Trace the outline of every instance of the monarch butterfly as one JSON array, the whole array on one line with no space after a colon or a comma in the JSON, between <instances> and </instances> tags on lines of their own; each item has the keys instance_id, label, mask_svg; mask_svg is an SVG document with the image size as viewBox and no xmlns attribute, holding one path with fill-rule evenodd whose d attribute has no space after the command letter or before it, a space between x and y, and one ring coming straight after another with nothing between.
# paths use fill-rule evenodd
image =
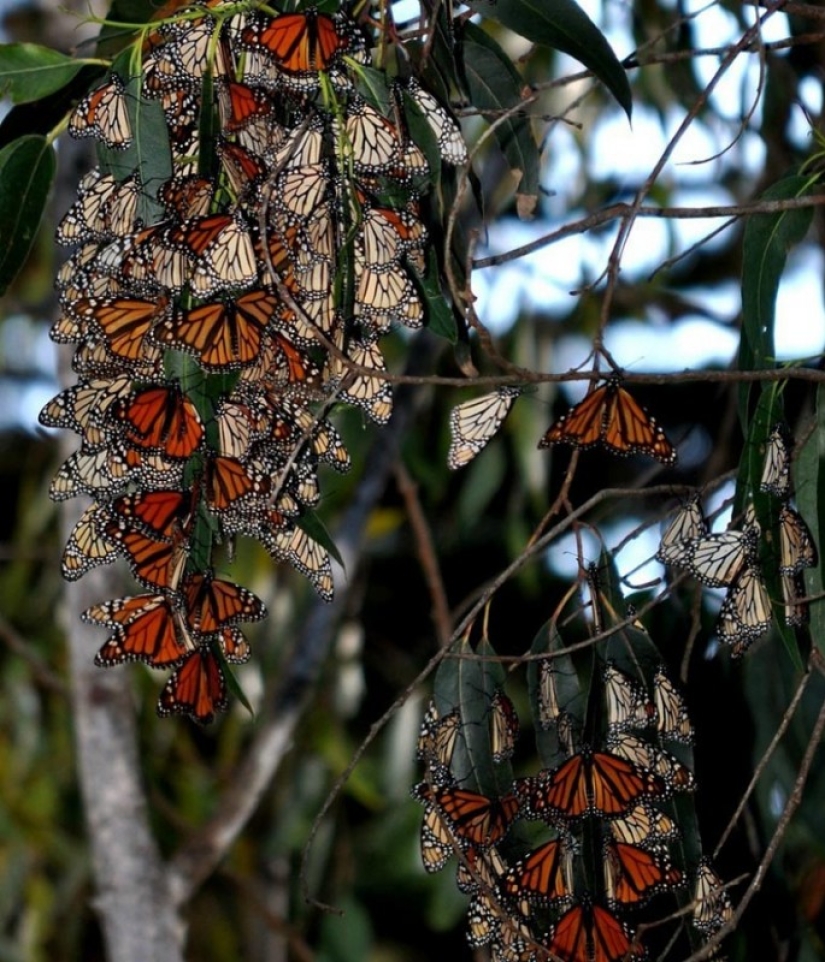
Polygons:
<instances>
[{"instance_id":1,"label":"monarch butterfly","mask_svg":"<svg viewBox=\"0 0 825 962\"><path fill-rule=\"evenodd\" d=\"M719 534L713 534L698 538L691 542L688 549L688 567L692 574L704 584L710 587L721 587L731 585L737 578L747 563L755 558L756 544L754 538L747 533L733 530L729 530Z\"/></svg>"},{"instance_id":2,"label":"monarch butterfly","mask_svg":"<svg viewBox=\"0 0 825 962\"><path fill-rule=\"evenodd\" d=\"M499 881L508 868L495 847L479 850L469 846L461 855L457 869L456 882L458 889L465 894L474 894L479 891L496 891Z\"/></svg>"},{"instance_id":3,"label":"monarch butterfly","mask_svg":"<svg viewBox=\"0 0 825 962\"><path fill-rule=\"evenodd\" d=\"M574 852L572 844L566 839L558 838L541 845L515 864L507 871L502 880L502 890L506 896L541 903L566 899L572 895L572 860Z\"/></svg>"},{"instance_id":4,"label":"monarch butterfly","mask_svg":"<svg viewBox=\"0 0 825 962\"><path fill-rule=\"evenodd\" d=\"M122 496L112 502L111 513L114 524L122 531L137 530L168 541L173 540L184 525L191 512L192 506L191 495L173 489L141 492Z\"/></svg>"},{"instance_id":5,"label":"monarch butterfly","mask_svg":"<svg viewBox=\"0 0 825 962\"><path fill-rule=\"evenodd\" d=\"M487 848L498 843L506 834L519 811L519 800L513 793L494 799L470 790L452 787L441 789L434 789L426 783L420 783L414 791L414 796L438 808L454 837L479 848Z\"/></svg>"},{"instance_id":6,"label":"monarch butterfly","mask_svg":"<svg viewBox=\"0 0 825 962\"><path fill-rule=\"evenodd\" d=\"M612 664L607 664L602 673L605 691L608 731L618 732L634 728L644 728L656 721L657 713L655 705L651 702L642 686Z\"/></svg>"},{"instance_id":7,"label":"monarch butterfly","mask_svg":"<svg viewBox=\"0 0 825 962\"><path fill-rule=\"evenodd\" d=\"M767 631L771 624L772 611L770 600L760 570L756 565L745 569L730 589L721 606L717 630L721 640L733 645L732 656L739 657L745 653L753 641Z\"/></svg>"},{"instance_id":8,"label":"monarch butterfly","mask_svg":"<svg viewBox=\"0 0 825 962\"><path fill-rule=\"evenodd\" d=\"M675 514L664 532L655 557L664 564L685 565L689 559L690 544L695 540L706 537L709 533L699 498L695 497L681 506Z\"/></svg>"},{"instance_id":9,"label":"monarch butterfly","mask_svg":"<svg viewBox=\"0 0 825 962\"><path fill-rule=\"evenodd\" d=\"M503 917L500 921L499 930L491 946L491 954L492 962L542 962L546 955L545 949L538 944L531 930L524 922L508 917Z\"/></svg>"},{"instance_id":10,"label":"monarch butterfly","mask_svg":"<svg viewBox=\"0 0 825 962\"><path fill-rule=\"evenodd\" d=\"M459 126L448 112L431 93L423 89L416 79L409 77L404 88L408 96L412 98L430 127L436 139L441 156L448 163L455 165L467 163L468 159L466 146Z\"/></svg>"},{"instance_id":11,"label":"monarch butterfly","mask_svg":"<svg viewBox=\"0 0 825 962\"><path fill-rule=\"evenodd\" d=\"M206 575L198 573L185 578L181 587L181 591L185 600L187 620L193 631L199 634L210 634L241 621L246 622L260 620L266 617L267 612L263 603L253 592L232 582L214 578L210 573Z\"/></svg>"},{"instance_id":12,"label":"monarch butterfly","mask_svg":"<svg viewBox=\"0 0 825 962\"><path fill-rule=\"evenodd\" d=\"M362 98L356 96L350 100L344 126L344 141L342 148L343 155L351 158L355 175L388 173L398 166L400 158L400 141L398 129L385 117Z\"/></svg>"},{"instance_id":13,"label":"monarch butterfly","mask_svg":"<svg viewBox=\"0 0 825 962\"><path fill-rule=\"evenodd\" d=\"M676 887L682 881L682 873L664 860L637 846L607 839L604 846L604 872L606 901L613 907L642 904L654 894Z\"/></svg>"},{"instance_id":14,"label":"monarch butterfly","mask_svg":"<svg viewBox=\"0 0 825 962\"><path fill-rule=\"evenodd\" d=\"M347 48L349 42L347 36L338 30L335 18L308 9L305 13L283 14L273 19L256 16L249 17L246 26L241 35L242 44L253 49L263 49L272 56L280 70L293 74L307 74L327 70L339 53Z\"/></svg>"},{"instance_id":15,"label":"monarch butterfly","mask_svg":"<svg viewBox=\"0 0 825 962\"><path fill-rule=\"evenodd\" d=\"M134 577L142 584L151 589L176 591L185 567L187 555L185 543L182 539L169 540L150 536L142 532L126 528L116 519L106 525L105 532L107 536L117 543L126 556Z\"/></svg>"},{"instance_id":16,"label":"monarch butterfly","mask_svg":"<svg viewBox=\"0 0 825 962\"><path fill-rule=\"evenodd\" d=\"M452 409L449 419L451 442L447 457L447 464L450 469L456 470L466 465L477 455L496 434L507 416L515 400L522 391L518 388L503 386L493 392L460 404Z\"/></svg>"},{"instance_id":17,"label":"monarch butterfly","mask_svg":"<svg viewBox=\"0 0 825 962\"><path fill-rule=\"evenodd\" d=\"M160 296L152 300L125 298L81 299L75 306L76 315L90 318L101 330L105 338L108 349L115 355L128 361L140 361L144 355L144 340L147 335L167 312L169 304L167 297Z\"/></svg>"},{"instance_id":18,"label":"monarch butterfly","mask_svg":"<svg viewBox=\"0 0 825 962\"><path fill-rule=\"evenodd\" d=\"M436 806L430 803L425 810L422 822L420 836L420 849L423 866L428 873L435 873L441 871L455 852L456 844L444 818Z\"/></svg>"},{"instance_id":19,"label":"monarch butterfly","mask_svg":"<svg viewBox=\"0 0 825 962\"><path fill-rule=\"evenodd\" d=\"M490 900L489 894L482 890L475 894L470 901L467 912L468 926L467 933L467 941L471 948L479 948L491 942L497 933L500 922L499 916Z\"/></svg>"},{"instance_id":20,"label":"monarch butterfly","mask_svg":"<svg viewBox=\"0 0 825 962\"><path fill-rule=\"evenodd\" d=\"M807 526L801 516L787 504L783 504L779 513L780 574L792 575L807 567L814 567L818 561L816 547Z\"/></svg>"},{"instance_id":21,"label":"monarch butterfly","mask_svg":"<svg viewBox=\"0 0 825 962\"><path fill-rule=\"evenodd\" d=\"M780 579L784 605L784 613L785 623L790 626L801 626L807 621L807 605L803 600L805 596L805 589L804 582L800 574L781 574Z\"/></svg>"},{"instance_id":22,"label":"monarch butterfly","mask_svg":"<svg viewBox=\"0 0 825 962\"><path fill-rule=\"evenodd\" d=\"M101 624L114 630L112 636L97 653L94 663L100 667L108 667L132 660L139 660L155 668L169 667L178 664L194 646L181 623L180 617L166 595L147 594L118 599L88 609L82 616L88 622Z\"/></svg>"},{"instance_id":23,"label":"monarch butterfly","mask_svg":"<svg viewBox=\"0 0 825 962\"><path fill-rule=\"evenodd\" d=\"M539 670L538 705L539 724L543 730L547 730L555 726L559 742L559 747L567 754L572 754L574 746L574 720L572 715L560 706L558 689L556 681L557 670L550 660L541 660Z\"/></svg>"},{"instance_id":24,"label":"monarch butterfly","mask_svg":"<svg viewBox=\"0 0 825 962\"><path fill-rule=\"evenodd\" d=\"M225 660L231 664L245 664L251 656L251 648L242 631L235 626L231 626L220 630L218 638Z\"/></svg>"},{"instance_id":25,"label":"monarch butterfly","mask_svg":"<svg viewBox=\"0 0 825 962\"><path fill-rule=\"evenodd\" d=\"M711 934L720 928L733 918L733 909L730 897L723 885L722 880L714 870L707 858L703 858L698 866L694 896L693 925L704 934Z\"/></svg>"},{"instance_id":26,"label":"monarch butterfly","mask_svg":"<svg viewBox=\"0 0 825 962\"><path fill-rule=\"evenodd\" d=\"M305 223L317 210L324 210L330 196L332 182L328 163L323 160L316 163L286 168L276 180L271 195L273 209L277 212L282 211L289 217Z\"/></svg>"},{"instance_id":27,"label":"monarch butterfly","mask_svg":"<svg viewBox=\"0 0 825 962\"><path fill-rule=\"evenodd\" d=\"M93 90L78 103L70 117L68 126L69 132L75 138L93 137L101 141L111 149L124 150L132 144L132 135L124 83L118 75L112 74L108 82Z\"/></svg>"},{"instance_id":28,"label":"monarch butterfly","mask_svg":"<svg viewBox=\"0 0 825 962\"><path fill-rule=\"evenodd\" d=\"M454 751L461 728L461 718L458 710L453 710L442 717L438 716L434 700L431 700L420 727L417 748L417 757L426 763L426 779L438 787L447 787L453 780L451 765Z\"/></svg>"},{"instance_id":29,"label":"monarch butterfly","mask_svg":"<svg viewBox=\"0 0 825 962\"><path fill-rule=\"evenodd\" d=\"M607 824L614 839L619 842L644 847L648 845L657 850L663 843L679 837L680 831L676 822L664 813L656 809L652 805L643 802L633 808L624 816L610 820Z\"/></svg>"},{"instance_id":30,"label":"monarch butterfly","mask_svg":"<svg viewBox=\"0 0 825 962\"><path fill-rule=\"evenodd\" d=\"M139 171L119 183L114 191L104 204L102 210L104 231L111 236L123 236L135 230L140 222L138 215L138 204L143 192L143 184Z\"/></svg>"},{"instance_id":31,"label":"monarch butterfly","mask_svg":"<svg viewBox=\"0 0 825 962\"><path fill-rule=\"evenodd\" d=\"M618 455L642 454L649 456L667 465L675 464L677 459L676 451L656 422L620 384L617 378L612 378L589 394L551 426L539 442L538 448L545 448L555 443L564 442L580 448L588 448L599 444Z\"/></svg>"},{"instance_id":32,"label":"monarch butterfly","mask_svg":"<svg viewBox=\"0 0 825 962\"><path fill-rule=\"evenodd\" d=\"M97 497L123 490L135 473L136 464L129 459L128 454L115 444L97 451L90 451L83 448L71 455L57 471L50 485L49 495L52 500L59 501L82 494L86 494Z\"/></svg>"},{"instance_id":33,"label":"monarch butterfly","mask_svg":"<svg viewBox=\"0 0 825 962\"><path fill-rule=\"evenodd\" d=\"M78 579L93 567L113 562L117 555L117 546L104 535L103 527L109 519L109 510L107 505L93 502L83 513L71 532L61 560L61 572L66 580L73 581Z\"/></svg>"},{"instance_id":34,"label":"monarch butterfly","mask_svg":"<svg viewBox=\"0 0 825 962\"><path fill-rule=\"evenodd\" d=\"M190 652L168 680L159 697L157 711L162 717L173 713L190 715L198 723L205 724L212 721L216 713L225 710L228 701L226 683L222 669L217 657L207 646L201 646Z\"/></svg>"},{"instance_id":35,"label":"monarch butterfly","mask_svg":"<svg viewBox=\"0 0 825 962\"><path fill-rule=\"evenodd\" d=\"M179 349L198 357L200 364L208 371L230 370L254 363L260 353L262 336L272 316L279 307L279 300L273 295L261 290L254 290L226 303L221 301L201 305L188 311L181 311L159 324L153 334L154 338L165 345Z\"/></svg>"},{"instance_id":36,"label":"monarch butterfly","mask_svg":"<svg viewBox=\"0 0 825 962\"><path fill-rule=\"evenodd\" d=\"M285 524L283 516L275 512L271 513L278 518L278 524L270 526L259 525L255 535L275 559L287 561L309 580L322 600L330 602L334 595L334 584L329 554L318 542L313 539L301 528L291 524Z\"/></svg>"},{"instance_id":37,"label":"monarch butterfly","mask_svg":"<svg viewBox=\"0 0 825 962\"><path fill-rule=\"evenodd\" d=\"M237 197L241 197L261 183L266 175L266 168L263 162L254 157L249 151L239 144L231 143L222 139L216 144L216 150L221 161L223 169L231 187Z\"/></svg>"},{"instance_id":38,"label":"monarch butterfly","mask_svg":"<svg viewBox=\"0 0 825 962\"><path fill-rule=\"evenodd\" d=\"M367 201L366 195L362 195L362 214L356 241L356 255L362 263L374 269L379 269L397 263L403 255L421 250L426 243L427 231L423 223L409 212L380 206L377 201Z\"/></svg>"},{"instance_id":39,"label":"monarch butterfly","mask_svg":"<svg viewBox=\"0 0 825 962\"><path fill-rule=\"evenodd\" d=\"M249 229L240 215L235 215L231 220L209 245L197 262L191 278L191 286L194 294L198 297L210 296L221 290L246 288L252 285L258 279L258 267Z\"/></svg>"},{"instance_id":40,"label":"monarch butterfly","mask_svg":"<svg viewBox=\"0 0 825 962\"><path fill-rule=\"evenodd\" d=\"M767 439L764 467L760 482L760 489L781 498L787 497L791 492L790 455L790 439L787 427L779 421L773 428Z\"/></svg>"},{"instance_id":41,"label":"monarch butterfly","mask_svg":"<svg viewBox=\"0 0 825 962\"><path fill-rule=\"evenodd\" d=\"M490 707L490 735L491 753L493 761L498 763L512 756L519 733L519 720L512 701L502 690L498 689L493 696Z\"/></svg>"},{"instance_id":42,"label":"monarch butterfly","mask_svg":"<svg viewBox=\"0 0 825 962\"><path fill-rule=\"evenodd\" d=\"M217 97L222 129L228 133L235 133L253 119L270 116L274 107L272 96L260 88L254 88L239 82L224 80L217 84Z\"/></svg>"},{"instance_id":43,"label":"monarch butterfly","mask_svg":"<svg viewBox=\"0 0 825 962\"><path fill-rule=\"evenodd\" d=\"M215 183L212 179L196 174L175 176L162 184L158 191L158 199L164 206L169 214L180 220L191 220L205 217L209 212L215 192Z\"/></svg>"},{"instance_id":44,"label":"monarch butterfly","mask_svg":"<svg viewBox=\"0 0 825 962\"><path fill-rule=\"evenodd\" d=\"M645 953L641 946L631 941L629 929L604 907L585 902L568 910L551 929L551 935L547 947L551 956L566 962L614 962L643 957Z\"/></svg>"},{"instance_id":45,"label":"monarch butterfly","mask_svg":"<svg viewBox=\"0 0 825 962\"><path fill-rule=\"evenodd\" d=\"M408 326L421 314L414 309L410 311L406 304L417 302L418 298L411 280L401 267L375 271L365 265L360 272L358 285L355 296L355 312L357 316L363 316L378 333L383 333L387 325L397 316L404 319Z\"/></svg>"},{"instance_id":46,"label":"monarch butterfly","mask_svg":"<svg viewBox=\"0 0 825 962\"><path fill-rule=\"evenodd\" d=\"M271 485L271 479L252 464L245 464L234 458L217 456L212 456L206 462L204 477L205 496L210 509L217 512L225 511L233 502L248 495L259 496L267 493Z\"/></svg>"},{"instance_id":47,"label":"monarch butterfly","mask_svg":"<svg viewBox=\"0 0 825 962\"><path fill-rule=\"evenodd\" d=\"M111 379L95 379L84 381L64 390L45 405L39 415L39 422L46 427L69 428L81 436L87 450L94 450L107 442L107 432L105 428L106 414L111 407L131 393L132 381L128 375L121 375Z\"/></svg>"},{"instance_id":48,"label":"monarch butterfly","mask_svg":"<svg viewBox=\"0 0 825 962\"><path fill-rule=\"evenodd\" d=\"M576 819L586 815L595 815L606 818L623 815L642 798L665 794L667 785L659 776L611 752L595 752L585 749L572 756L559 767L544 771L534 778L521 779L517 784L523 803L524 814L529 818Z\"/></svg>"},{"instance_id":49,"label":"monarch butterfly","mask_svg":"<svg viewBox=\"0 0 825 962\"><path fill-rule=\"evenodd\" d=\"M58 225L54 236L58 243L65 246L80 243L101 240L109 236L104 211L117 187L117 182L112 174L104 175L98 167L83 178L78 188L78 200L71 206Z\"/></svg>"},{"instance_id":50,"label":"monarch butterfly","mask_svg":"<svg viewBox=\"0 0 825 962\"><path fill-rule=\"evenodd\" d=\"M382 378L359 374L351 371L341 359L333 355L328 360L328 376L333 385L339 382L343 385L338 396L340 400L347 400L360 407L377 423L386 425L392 412L392 391L390 385ZM356 365L381 372L386 370L383 355L376 344L369 344L353 339L347 345L347 356Z\"/></svg>"},{"instance_id":51,"label":"monarch butterfly","mask_svg":"<svg viewBox=\"0 0 825 962\"><path fill-rule=\"evenodd\" d=\"M171 459L188 459L199 447L204 435L203 423L193 403L175 386L165 387L154 387L138 392L122 405L118 416L128 425L125 436L127 442L138 449L160 453Z\"/></svg>"},{"instance_id":52,"label":"monarch butterfly","mask_svg":"<svg viewBox=\"0 0 825 962\"><path fill-rule=\"evenodd\" d=\"M693 741L694 734L684 699L666 673L661 665L655 672L653 683L653 692L657 715L657 730L663 738L689 743Z\"/></svg>"},{"instance_id":53,"label":"monarch butterfly","mask_svg":"<svg viewBox=\"0 0 825 962\"><path fill-rule=\"evenodd\" d=\"M608 737L607 744L611 751L633 763L640 769L650 771L661 779L669 791L695 791L696 783L693 774L675 755L647 741L627 733L615 733Z\"/></svg>"}]
</instances>

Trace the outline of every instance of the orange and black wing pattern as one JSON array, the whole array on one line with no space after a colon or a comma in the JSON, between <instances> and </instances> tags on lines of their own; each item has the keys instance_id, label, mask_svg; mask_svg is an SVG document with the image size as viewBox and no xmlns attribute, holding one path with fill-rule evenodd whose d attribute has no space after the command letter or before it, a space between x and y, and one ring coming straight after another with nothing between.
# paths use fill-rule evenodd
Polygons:
<instances>
[{"instance_id":1,"label":"orange and black wing pattern","mask_svg":"<svg viewBox=\"0 0 825 962\"><path fill-rule=\"evenodd\" d=\"M578 448L603 447L613 453L621 455L640 454L650 456L665 464L674 464L677 458L676 451L656 421L614 377L589 394L551 426L539 441L539 448L545 448L555 443L567 443Z\"/></svg>"}]
</instances>

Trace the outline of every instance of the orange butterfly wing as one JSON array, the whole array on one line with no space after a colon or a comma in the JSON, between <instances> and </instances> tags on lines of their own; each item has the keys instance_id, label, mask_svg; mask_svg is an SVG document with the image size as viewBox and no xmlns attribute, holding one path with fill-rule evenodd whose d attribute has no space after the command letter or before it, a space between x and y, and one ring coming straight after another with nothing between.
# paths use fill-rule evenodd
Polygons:
<instances>
[{"instance_id":1,"label":"orange butterfly wing","mask_svg":"<svg viewBox=\"0 0 825 962\"><path fill-rule=\"evenodd\" d=\"M126 433L127 441L138 449L161 453L170 458L188 459L199 446L204 434L203 424L193 403L176 389L159 387L147 389L136 394L123 411L123 418L129 426Z\"/></svg>"},{"instance_id":2,"label":"orange butterfly wing","mask_svg":"<svg viewBox=\"0 0 825 962\"><path fill-rule=\"evenodd\" d=\"M561 839L556 839L542 845L516 864L503 878L502 887L505 894L518 899L525 898L536 898L542 900L557 900L567 898L572 894L568 886L565 871L565 844Z\"/></svg>"},{"instance_id":3,"label":"orange butterfly wing","mask_svg":"<svg viewBox=\"0 0 825 962\"><path fill-rule=\"evenodd\" d=\"M572 907L555 925L548 948L551 954L564 962L620 962L625 959L638 958L644 955L642 948L632 943L622 923L610 912L600 906L584 906Z\"/></svg>"},{"instance_id":4,"label":"orange butterfly wing","mask_svg":"<svg viewBox=\"0 0 825 962\"><path fill-rule=\"evenodd\" d=\"M676 452L661 429L656 422L633 397L628 391L617 385L615 388L616 400L604 428L604 443L619 453L632 453L645 454L665 464L673 464L676 460Z\"/></svg>"},{"instance_id":5,"label":"orange butterfly wing","mask_svg":"<svg viewBox=\"0 0 825 962\"><path fill-rule=\"evenodd\" d=\"M266 616L266 608L253 592L232 582L213 578L202 574L192 574L184 583L182 590L186 602L187 618L193 630L200 633L209 634L241 621L260 620Z\"/></svg>"},{"instance_id":6,"label":"orange butterfly wing","mask_svg":"<svg viewBox=\"0 0 825 962\"><path fill-rule=\"evenodd\" d=\"M201 647L189 653L167 682L160 695L158 705L158 712L162 717L173 713L189 715L202 725L212 721L216 713L225 709L227 704L227 689L222 669L215 655L209 648Z\"/></svg>"},{"instance_id":7,"label":"orange butterfly wing","mask_svg":"<svg viewBox=\"0 0 825 962\"><path fill-rule=\"evenodd\" d=\"M167 599L149 595L149 601L144 603L143 610L136 614L132 613L127 623L115 625L114 634L95 656L95 664L106 667L129 660L140 660L154 667L165 667L176 664L186 655L186 647L179 638L172 609Z\"/></svg>"},{"instance_id":8,"label":"orange butterfly wing","mask_svg":"<svg viewBox=\"0 0 825 962\"><path fill-rule=\"evenodd\" d=\"M635 805L636 801L641 797L665 794L666 784L655 775L612 753L596 752L591 757L591 784L594 810L605 816L622 815Z\"/></svg>"},{"instance_id":9,"label":"orange butterfly wing","mask_svg":"<svg viewBox=\"0 0 825 962\"><path fill-rule=\"evenodd\" d=\"M487 846L496 844L505 835L516 815L519 807L518 799L513 795L508 795L498 799L492 799L478 793L463 789L453 788L443 790L435 795L436 802L450 822L451 828L455 834L477 846Z\"/></svg>"},{"instance_id":10,"label":"orange butterfly wing","mask_svg":"<svg viewBox=\"0 0 825 962\"><path fill-rule=\"evenodd\" d=\"M676 462L676 452L656 422L615 378L611 379L588 395L553 424L539 441L538 448L545 448L555 443L564 442L580 448L587 448L600 444L618 455L645 454L668 465Z\"/></svg>"},{"instance_id":11,"label":"orange butterfly wing","mask_svg":"<svg viewBox=\"0 0 825 962\"><path fill-rule=\"evenodd\" d=\"M649 852L637 846L616 841L612 842L608 841L605 845L605 876L608 902L626 905L640 903L661 889L675 886L681 879L681 872L665 864Z\"/></svg>"}]
</instances>

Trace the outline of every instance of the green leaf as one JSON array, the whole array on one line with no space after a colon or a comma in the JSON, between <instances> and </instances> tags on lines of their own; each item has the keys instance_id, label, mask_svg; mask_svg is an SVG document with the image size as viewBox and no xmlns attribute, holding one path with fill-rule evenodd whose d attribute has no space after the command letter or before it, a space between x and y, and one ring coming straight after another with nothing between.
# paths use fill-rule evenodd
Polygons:
<instances>
[{"instance_id":1,"label":"green leaf","mask_svg":"<svg viewBox=\"0 0 825 962\"><path fill-rule=\"evenodd\" d=\"M14 104L30 103L47 96L61 89L75 77L85 65L94 61L72 58L49 48L29 43L0 44L0 95L9 97Z\"/></svg>"},{"instance_id":2,"label":"green leaf","mask_svg":"<svg viewBox=\"0 0 825 962\"><path fill-rule=\"evenodd\" d=\"M565 644L554 621L549 621L537 633L530 650L531 655L548 655L548 659L533 659L528 662L527 682L538 754L543 767L552 769L567 759L570 743L578 745L586 711L587 691L582 687L572 656L564 652Z\"/></svg>"},{"instance_id":3,"label":"green leaf","mask_svg":"<svg viewBox=\"0 0 825 962\"><path fill-rule=\"evenodd\" d=\"M488 111L487 119L495 123L505 112L522 104L521 91L525 83L501 47L484 31L469 21L464 28L464 42L462 46L467 86L472 104L484 114ZM514 175L516 184L518 214L525 219L533 216L539 193L539 152L528 117L513 115L510 119L497 123L493 132Z\"/></svg>"},{"instance_id":4,"label":"green leaf","mask_svg":"<svg viewBox=\"0 0 825 962\"><path fill-rule=\"evenodd\" d=\"M440 275L438 257L432 244L429 249L426 275L422 277L412 270L416 284L420 287L427 310L427 327L434 334L447 340L452 344L457 344L458 334L455 318L443 293L438 279Z\"/></svg>"},{"instance_id":5,"label":"green leaf","mask_svg":"<svg viewBox=\"0 0 825 962\"><path fill-rule=\"evenodd\" d=\"M26 262L37 233L55 173L56 162L54 149L43 136L30 135L19 139L0 151L0 295L4 294L17 274Z\"/></svg>"},{"instance_id":6,"label":"green leaf","mask_svg":"<svg viewBox=\"0 0 825 962\"><path fill-rule=\"evenodd\" d=\"M816 423L794 463L794 479L798 508L810 530L821 559L823 551L822 537L825 532L825 500L820 495L820 477L825 476L825 385L820 384L817 389L816 404ZM805 582L806 596L813 598L809 605L811 635L820 651L825 655L825 600L823 596L823 582L822 563L805 571Z\"/></svg>"},{"instance_id":7,"label":"green leaf","mask_svg":"<svg viewBox=\"0 0 825 962\"><path fill-rule=\"evenodd\" d=\"M529 40L566 53L591 70L608 88L629 117L632 110L632 96L625 72L605 37L579 6L572 0L469 0L468 5L475 12L498 22Z\"/></svg>"},{"instance_id":8,"label":"green leaf","mask_svg":"<svg viewBox=\"0 0 825 962\"><path fill-rule=\"evenodd\" d=\"M774 336L775 303L779 285L789 250L803 239L810 225L813 214L812 207L770 214L764 213L750 215L744 230L743 245L742 298L743 320L738 366L740 370L753 370L773 368L775 364ZM762 200L780 200L796 198L809 194L816 182L815 178L792 175L776 183L761 196ZM749 433L749 406L752 384L742 383L739 393L740 422L745 436Z\"/></svg>"}]
</instances>

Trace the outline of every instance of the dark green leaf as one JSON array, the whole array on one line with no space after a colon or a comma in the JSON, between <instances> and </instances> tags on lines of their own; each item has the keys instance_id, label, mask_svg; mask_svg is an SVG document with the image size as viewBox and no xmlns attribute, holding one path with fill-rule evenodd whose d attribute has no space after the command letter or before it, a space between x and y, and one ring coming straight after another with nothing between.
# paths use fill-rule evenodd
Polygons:
<instances>
[{"instance_id":1,"label":"dark green leaf","mask_svg":"<svg viewBox=\"0 0 825 962\"><path fill-rule=\"evenodd\" d=\"M816 423L807 441L794 462L794 478L798 507L808 526L821 560L823 552L823 534L825 530L825 501L820 494L821 489L819 478L825 475L825 386L821 384L817 387L816 408ZM825 600L822 596L824 589L822 563L805 571L805 587L807 596L815 599L809 605L811 635L820 651L825 654Z\"/></svg>"},{"instance_id":2,"label":"dark green leaf","mask_svg":"<svg viewBox=\"0 0 825 962\"><path fill-rule=\"evenodd\" d=\"M16 141L0 151L0 295L4 294L28 257L40 223L54 176L56 164L54 148L43 136L31 135Z\"/></svg>"},{"instance_id":3,"label":"dark green leaf","mask_svg":"<svg viewBox=\"0 0 825 962\"><path fill-rule=\"evenodd\" d=\"M528 662L527 679L537 748L542 767L552 768L562 763L568 756L568 745L566 741L565 726L574 740L578 743L586 708L586 691L582 689L571 655L564 652L565 645L554 622L550 621L539 630L530 649L531 655L548 654L547 660L536 659ZM542 681L551 689L558 708L559 714L552 718L542 694Z\"/></svg>"},{"instance_id":4,"label":"dark green leaf","mask_svg":"<svg viewBox=\"0 0 825 962\"><path fill-rule=\"evenodd\" d=\"M625 72L603 34L573 0L469 0L468 5L473 11L498 22L529 40L566 53L583 64L607 86L629 117L632 110L632 100L630 88Z\"/></svg>"},{"instance_id":5,"label":"dark green leaf","mask_svg":"<svg viewBox=\"0 0 825 962\"><path fill-rule=\"evenodd\" d=\"M27 43L0 44L0 95L9 96L14 104L30 103L43 98L61 89L75 77L88 61L72 58L49 48Z\"/></svg>"},{"instance_id":6,"label":"dark green leaf","mask_svg":"<svg viewBox=\"0 0 825 962\"><path fill-rule=\"evenodd\" d=\"M812 219L812 207L771 214L754 214L749 217L744 231L743 244L742 297L743 320L739 359L740 370L773 368L775 363L774 340L774 315L777 292L789 250L804 238ZM809 193L814 185L811 178L794 175L781 180L762 195L763 200L781 200L801 197ZM742 384L739 394L740 421L745 435L749 433L749 402L752 384Z\"/></svg>"},{"instance_id":7,"label":"dark green leaf","mask_svg":"<svg viewBox=\"0 0 825 962\"><path fill-rule=\"evenodd\" d=\"M34 102L12 107L0 123L0 147L6 146L21 137L30 134L39 134L48 135L56 126L62 122L68 112L95 82L103 77L106 71L104 67L85 64L72 80L53 93Z\"/></svg>"},{"instance_id":8,"label":"dark green leaf","mask_svg":"<svg viewBox=\"0 0 825 962\"><path fill-rule=\"evenodd\" d=\"M473 106L478 109L492 122L498 121L505 112L520 105L523 80L499 45L480 28L468 22L464 28L464 42L462 46L467 85ZM528 117L514 116L496 125L494 134L515 178L518 214L525 218L533 216L538 197L539 181L539 152Z\"/></svg>"},{"instance_id":9,"label":"dark green leaf","mask_svg":"<svg viewBox=\"0 0 825 962\"><path fill-rule=\"evenodd\" d=\"M433 333L448 340L452 345L458 341L458 334L454 315L442 291L438 280L439 274L438 258L432 245L429 250L426 276L422 278L416 274L415 279L422 292L427 310L427 327Z\"/></svg>"}]
</instances>

